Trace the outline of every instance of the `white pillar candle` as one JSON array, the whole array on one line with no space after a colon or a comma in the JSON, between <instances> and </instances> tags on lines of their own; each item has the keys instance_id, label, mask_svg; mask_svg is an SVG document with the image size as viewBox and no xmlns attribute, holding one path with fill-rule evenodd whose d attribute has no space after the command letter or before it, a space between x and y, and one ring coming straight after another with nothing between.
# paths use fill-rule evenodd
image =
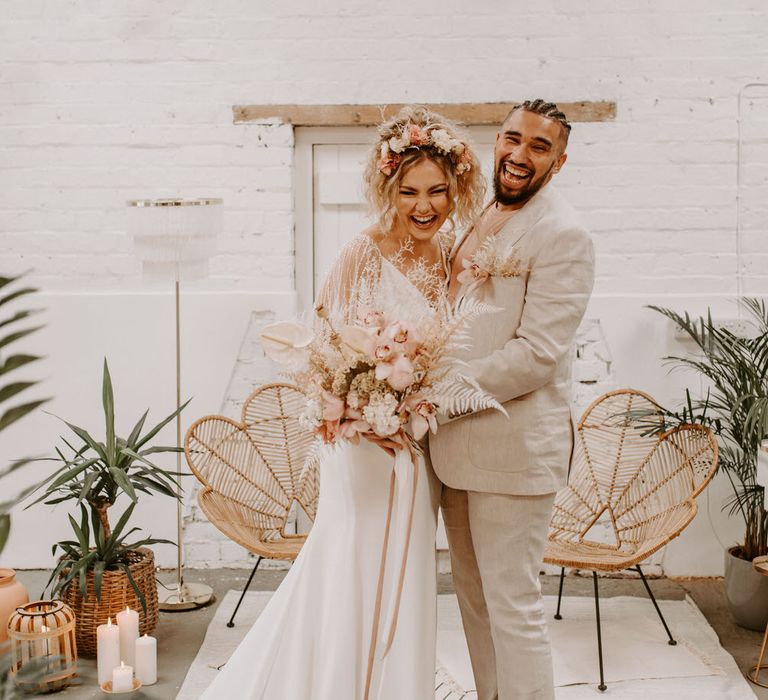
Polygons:
<instances>
[{"instance_id":1,"label":"white pillar candle","mask_svg":"<svg viewBox=\"0 0 768 700\"><path fill-rule=\"evenodd\" d=\"M112 672L112 692L115 693L128 692L133 690L133 667L125 665L125 661L121 661L120 666L115 667Z\"/></svg>"},{"instance_id":2,"label":"white pillar candle","mask_svg":"<svg viewBox=\"0 0 768 700\"><path fill-rule=\"evenodd\" d=\"M139 616L138 612L128 607L117 614L117 621L119 629L120 645L120 658L128 665L132 667L135 661L135 641L139 636Z\"/></svg>"},{"instance_id":3,"label":"white pillar candle","mask_svg":"<svg viewBox=\"0 0 768 700\"><path fill-rule=\"evenodd\" d=\"M113 669L118 666L121 660L120 651L120 642L119 629L117 625L113 624L110 617L107 624L102 624L97 627L97 655L98 681L99 685L103 685L112 678Z\"/></svg>"},{"instance_id":4,"label":"white pillar candle","mask_svg":"<svg viewBox=\"0 0 768 700\"><path fill-rule=\"evenodd\" d=\"M143 685L153 685L157 680L157 645L155 637L145 635L137 639L135 643L135 669L136 677Z\"/></svg>"}]
</instances>

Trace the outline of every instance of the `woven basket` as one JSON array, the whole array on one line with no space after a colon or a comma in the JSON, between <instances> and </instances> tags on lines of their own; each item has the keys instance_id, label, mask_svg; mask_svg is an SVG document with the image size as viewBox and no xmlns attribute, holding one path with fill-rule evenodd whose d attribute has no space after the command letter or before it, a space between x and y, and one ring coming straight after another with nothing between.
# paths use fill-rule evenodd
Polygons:
<instances>
[{"instance_id":1,"label":"woven basket","mask_svg":"<svg viewBox=\"0 0 768 700\"><path fill-rule=\"evenodd\" d=\"M147 609L146 615L125 571L105 571L103 576L100 601L96 596L93 584L93 571L87 573L87 598L82 597L77 578L60 597L74 610L77 622L76 633L78 650L81 656L96 656L97 638L96 630L98 625L105 624L110 616L115 623L116 614L127 607L139 611L139 631L140 635L153 633L158 621L158 600L153 551L147 548L140 548L128 553L130 571L139 589L145 597Z\"/></svg>"}]
</instances>

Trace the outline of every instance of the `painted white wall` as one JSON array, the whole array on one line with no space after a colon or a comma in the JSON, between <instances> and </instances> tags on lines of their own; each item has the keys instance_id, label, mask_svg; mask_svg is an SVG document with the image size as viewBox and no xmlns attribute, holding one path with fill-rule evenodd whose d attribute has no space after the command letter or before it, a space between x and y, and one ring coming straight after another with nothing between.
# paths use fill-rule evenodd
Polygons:
<instances>
[{"instance_id":1,"label":"painted white wall","mask_svg":"<svg viewBox=\"0 0 768 700\"><path fill-rule=\"evenodd\" d=\"M186 310L200 309L185 325L186 387L197 396L189 418L221 408L231 416L248 389L269 375L247 330L272 314L290 313L295 286L293 129L277 123L233 125L231 105L253 103L507 102L538 95L558 101L613 99L619 108L615 122L576 125L569 163L561 176L594 236L598 257L598 277L590 315L600 317L613 357L614 381L644 389L666 402L679 397L682 377L668 378L658 359L673 346L662 320L641 307L652 299L694 311L712 303L729 315L736 290L736 180L737 94L743 83L768 80L768 8L754 0L682 0L671 5L660 0L527 2L503 0L404 2L277 2L126 2L6 0L0 25L0 275L33 269L32 280L44 289L49 327L26 345L49 356L35 376L46 376L41 392L56 397L50 409L89 426L97 424L101 357L109 355L125 421L150 405L159 416L173 403L172 300L148 297L125 231L124 200L137 197L218 196L225 198L224 232L207 281L196 284ZM17 514L14 535L3 564L22 567L50 564L48 543L59 536L63 512ZM714 574L721 572L720 553L707 518L701 516L662 556L669 573ZM49 450L58 427L43 413L1 436L0 458ZM764 295L768 290L768 238L757 223L743 249L744 291ZM765 221L765 131L757 127L748 152L753 222ZM189 532L195 563L246 565L242 552ZM172 505L156 498L141 512L154 535L172 535ZM720 516L723 486L715 483L709 493L714 527L725 544L736 539L737 523ZM160 560L172 564L173 556L158 548Z\"/></svg>"}]
</instances>

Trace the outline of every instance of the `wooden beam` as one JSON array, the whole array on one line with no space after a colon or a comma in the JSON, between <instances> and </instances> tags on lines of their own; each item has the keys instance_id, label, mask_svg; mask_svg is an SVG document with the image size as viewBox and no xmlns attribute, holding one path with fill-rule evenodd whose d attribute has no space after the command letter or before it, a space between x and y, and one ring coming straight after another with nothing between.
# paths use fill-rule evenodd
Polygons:
<instances>
[{"instance_id":1,"label":"wooden beam","mask_svg":"<svg viewBox=\"0 0 768 700\"><path fill-rule=\"evenodd\" d=\"M273 120L274 119L297 126L375 126L401 109L402 104L377 105L367 104L305 104L267 104L263 105L234 105L233 110L234 124ZM469 125L500 125L514 103L459 103L429 104L425 106L457 122ZM568 103L559 103L560 108L571 122L600 122L613 120L616 115L616 102L601 102L583 101Z\"/></svg>"}]
</instances>

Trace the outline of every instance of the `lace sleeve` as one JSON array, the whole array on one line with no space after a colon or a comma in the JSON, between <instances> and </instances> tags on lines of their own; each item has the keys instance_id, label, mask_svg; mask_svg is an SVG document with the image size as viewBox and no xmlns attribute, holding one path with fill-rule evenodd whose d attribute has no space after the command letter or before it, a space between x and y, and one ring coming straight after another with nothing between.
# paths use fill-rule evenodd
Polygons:
<instances>
[{"instance_id":1,"label":"lace sleeve","mask_svg":"<svg viewBox=\"0 0 768 700\"><path fill-rule=\"evenodd\" d=\"M371 238L366 234L359 234L341 250L326 278L315 302L315 309L321 308L329 317L346 323L357 317L360 307L372 306L381 272L381 253Z\"/></svg>"}]
</instances>

